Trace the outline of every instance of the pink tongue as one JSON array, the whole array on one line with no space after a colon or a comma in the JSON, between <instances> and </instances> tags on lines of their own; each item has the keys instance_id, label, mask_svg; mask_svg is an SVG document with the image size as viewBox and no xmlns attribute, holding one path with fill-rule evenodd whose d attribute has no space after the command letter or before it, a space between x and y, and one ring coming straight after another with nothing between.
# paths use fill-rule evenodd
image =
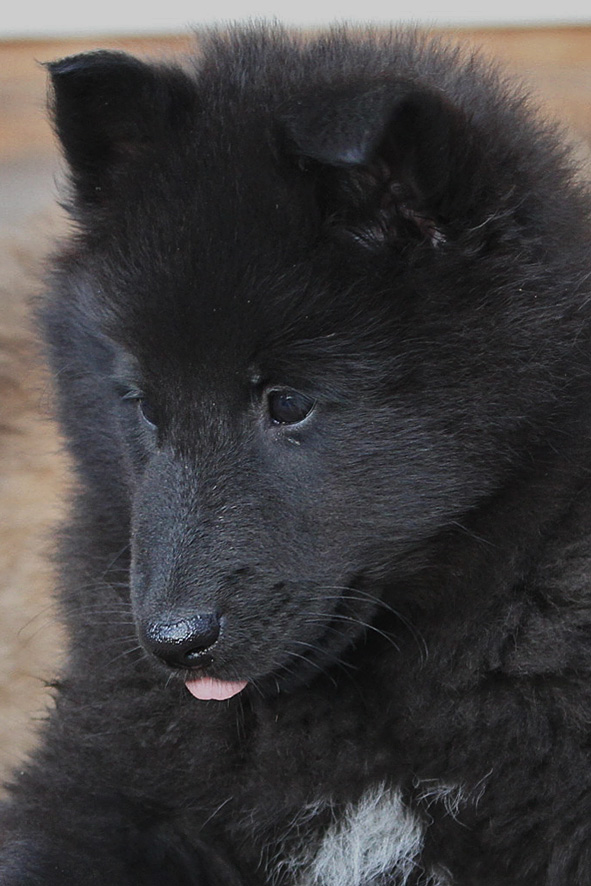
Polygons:
<instances>
[{"instance_id":1,"label":"pink tongue","mask_svg":"<svg viewBox=\"0 0 591 886\"><path fill-rule=\"evenodd\" d=\"M244 689L247 685L247 681L223 681L207 677L205 678L186 680L186 687L195 698L203 700L226 700L236 695Z\"/></svg>"}]
</instances>

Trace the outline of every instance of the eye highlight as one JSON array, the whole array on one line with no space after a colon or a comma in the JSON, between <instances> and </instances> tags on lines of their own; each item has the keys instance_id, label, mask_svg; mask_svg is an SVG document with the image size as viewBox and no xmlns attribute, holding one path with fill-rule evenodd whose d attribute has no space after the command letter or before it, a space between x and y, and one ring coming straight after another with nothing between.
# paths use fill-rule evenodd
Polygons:
<instances>
[{"instance_id":1,"label":"eye highlight","mask_svg":"<svg viewBox=\"0 0 591 886\"><path fill-rule=\"evenodd\" d=\"M293 390L273 390L268 393L267 404L269 415L273 422L280 424L296 424L303 421L310 413L315 405L315 401L306 395Z\"/></svg>"}]
</instances>

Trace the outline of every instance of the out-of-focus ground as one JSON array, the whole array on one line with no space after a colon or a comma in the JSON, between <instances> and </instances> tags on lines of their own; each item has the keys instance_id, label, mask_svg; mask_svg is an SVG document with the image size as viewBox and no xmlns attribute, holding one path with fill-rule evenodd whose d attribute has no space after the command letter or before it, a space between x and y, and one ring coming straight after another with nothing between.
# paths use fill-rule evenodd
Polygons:
<instances>
[{"instance_id":1,"label":"out-of-focus ground","mask_svg":"<svg viewBox=\"0 0 591 886\"><path fill-rule=\"evenodd\" d=\"M35 723L48 705L49 696L45 681L51 681L58 668L63 641L54 619L51 592L53 582L48 553L51 549L51 529L59 518L66 485L65 463L56 431L48 417L50 400L49 387L41 369L28 319L30 297L39 291L43 257L54 239L67 225L55 202L61 167L45 112L46 75L41 62L97 47L118 48L153 57L187 52L193 39L185 36L174 39L82 40L0 43L0 778L20 762L34 740ZM517 29L449 32L450 37L481 47L529 82L545 112L564 121L578 142L584 176L591 172L586 153L591 145L591 28Z\"/></svg>"}]
</instances>

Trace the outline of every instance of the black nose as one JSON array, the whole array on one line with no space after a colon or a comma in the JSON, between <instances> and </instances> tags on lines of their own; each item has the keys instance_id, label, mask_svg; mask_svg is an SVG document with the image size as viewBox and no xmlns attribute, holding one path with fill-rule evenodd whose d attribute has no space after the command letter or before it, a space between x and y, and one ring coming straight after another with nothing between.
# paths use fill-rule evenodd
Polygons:
<instances>
[{"instance_id":1,"label":"black nose","mask_svg":"<svg viewBox=\"0 0 591 886\"><path fill-rule=\"evenodd\" d=\"M151 622L144 631L144 642L148 649L167 664L177 668L189 668L196 667L205 663L203 654L215 643L219 636L220 630L220 619L216 613L201 613L188 618L183 618L173 622Z\"/></svg>"}]
</instances>

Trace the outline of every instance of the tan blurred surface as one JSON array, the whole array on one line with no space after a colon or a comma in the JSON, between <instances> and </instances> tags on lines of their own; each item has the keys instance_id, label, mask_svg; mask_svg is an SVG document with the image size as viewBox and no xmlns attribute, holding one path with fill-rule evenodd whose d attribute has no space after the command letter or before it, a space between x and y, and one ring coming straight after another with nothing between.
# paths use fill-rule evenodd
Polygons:
<instances>
[{"instance_id":1,"label":"tan blurred surface","mask_svg":"<svg viewBox=\"0 0 591 886\"><path fill-rule=\"evenodd\" d=\"M190 39L181 36L175 40L90 40L0 43L0 569L0 776L13 767L28 749L32 741L31 714L38 715L48 701L43 679L52 679L59 660L60 636L52 618L50 570L47 565L48 529L56 520L64 484L64 467L55 430L47 419L47 382L39 368L27 322L27 297L38 290L41 259L56 232L65 222L54 206L56 190L54 178L60 167L45 113L45 72L39 63L98 46L124 49L153 57L188 50ZM582 158L591 142L591 28L449 31L449 37L484 47L485 52L507 63L510 70L527 79L547 112L562 119L580 141Z\"/></svg>"}]
</instances>

